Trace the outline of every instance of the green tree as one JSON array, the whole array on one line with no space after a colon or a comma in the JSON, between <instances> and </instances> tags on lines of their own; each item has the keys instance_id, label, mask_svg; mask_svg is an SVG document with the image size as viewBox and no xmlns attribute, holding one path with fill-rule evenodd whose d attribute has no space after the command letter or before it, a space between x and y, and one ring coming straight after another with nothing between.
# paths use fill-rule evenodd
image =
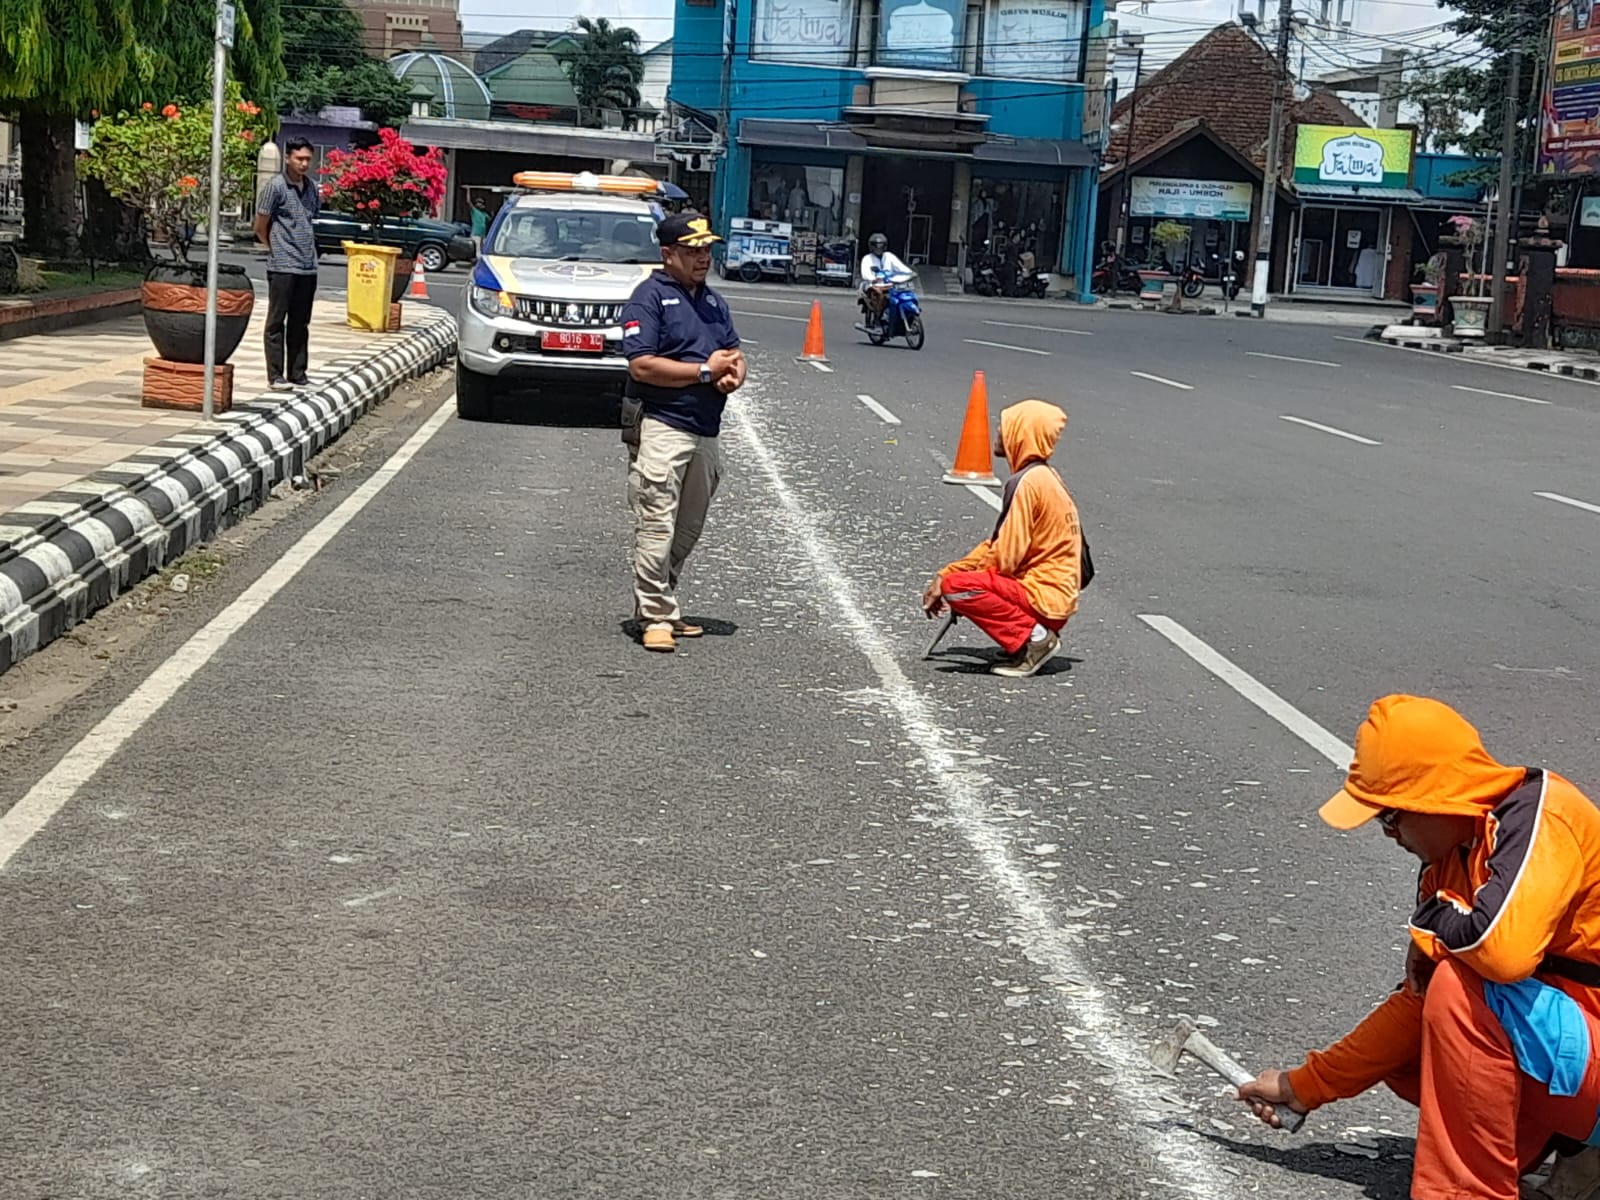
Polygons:
<instances>
[{"instance_id":1,"label":"green tree","mask_svg":"<svg viewBox=\"0 0 1600 1200\"><path fill-rule=\"evenodd\" d=\"M599 126L605 110L620 112L626 125L633 125L641 100L639 87L645 75L639 35L631 27L611 25L608 19L580 16L575 20L574 31L578 39L576 48L562 50L558 56L571 81L579 102L583 121Z\"/></svg>"},{"instance_id":2,"label":"green tree","mask_svg":"<svg viewBox=\"0 0 1600 1200\"><path fill-rule=\"evenodd\" d=\"M364 29L360 19L343 0L297 0L287 9L283 29L283 62L289 81L277 94L277 110L284 115L294 112L315 112L330 105L359 107L365 119L382 126L399 127L410 113L411 99L407 87L390 72L385 64L368 54L363 47Z\"/></svg>"}]
</instances>

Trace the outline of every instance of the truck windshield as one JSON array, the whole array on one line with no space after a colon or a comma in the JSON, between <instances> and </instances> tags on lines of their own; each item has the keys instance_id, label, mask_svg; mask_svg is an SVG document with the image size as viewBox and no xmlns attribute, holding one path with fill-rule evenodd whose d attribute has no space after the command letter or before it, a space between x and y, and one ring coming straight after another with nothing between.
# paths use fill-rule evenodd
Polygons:
<instances>
[{"instance_id":1,"label":"truck windshield","mask_svg":"<svg viewBox=\"0 0 1600 1200\"><path fill-rule=\"evenodd\" d=\"M600 210L533 210L508 212L494 233L487 253L512 257L612 263L655 263L661 260L653 216L646 213L622 213Z\"/></svg>"}]
</instances>

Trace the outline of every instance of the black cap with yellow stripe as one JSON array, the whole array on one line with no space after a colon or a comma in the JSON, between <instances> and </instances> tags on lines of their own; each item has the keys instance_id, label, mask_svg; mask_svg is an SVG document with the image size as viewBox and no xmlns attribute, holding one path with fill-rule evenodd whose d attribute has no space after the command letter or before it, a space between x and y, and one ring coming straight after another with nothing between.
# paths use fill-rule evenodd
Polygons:
<instances>
[{"instance_id":1,"label":"black cap with yellow stripe","mask_svg":"<svg viewBox=\"0 0 1600 1200\"><path fill-rule=\"evenodd\" d=\"M698 213L684 212L667 215L657 226L658 240L662 246L683 246L691 248L702 248L723 240L710 230L708 218Z\"/></svg>"}]
</instances>

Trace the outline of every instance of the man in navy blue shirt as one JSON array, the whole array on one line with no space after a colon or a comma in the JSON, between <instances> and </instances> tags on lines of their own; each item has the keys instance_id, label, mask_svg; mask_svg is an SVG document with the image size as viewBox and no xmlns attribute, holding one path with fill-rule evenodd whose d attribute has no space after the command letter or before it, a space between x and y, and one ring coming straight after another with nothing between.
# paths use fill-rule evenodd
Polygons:
<instances>
[{"instance_id":1,"label":"man in navy blue shirt","mask_svg":"<svg viewBox=\"0 0 1600 1200\"><path fill-rule=\"evenodd\" d=\"M631 375L629 394L639 406L635 446L629 481L629 500L636 519L634 566L635 606L646 650L669 653L676 649L676 637L699 637L704 629L685 621L676 593L683 566L698 541L720 477L718 438L726 397L744 384L747 368L725 301L705 283L711 262L711 245L719 240L702 214L687 212L666 215L656 228L664 267L638 285L622 314L625 351Z\"/></svg>"}]
</instances>

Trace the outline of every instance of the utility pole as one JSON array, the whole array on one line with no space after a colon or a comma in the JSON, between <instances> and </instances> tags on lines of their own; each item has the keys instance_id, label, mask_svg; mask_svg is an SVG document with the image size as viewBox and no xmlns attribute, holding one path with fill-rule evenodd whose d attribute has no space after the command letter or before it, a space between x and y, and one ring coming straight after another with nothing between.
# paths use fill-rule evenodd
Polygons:
<instances>
[{"instance_id":1,"label":"utility pole","mask_svg":"<svg viewBox=\"0 0 1600 1200\"><path fill-rule=\"evenodd\" d=\"M1124 35L1124 47L1131 49L1135 52L1135 77L1130 103L1128 135L1124 156L1119 221L1116 236L1116 253L1119 263L1123 255L1128 233L1132 177L1132 164L1137 155L1137 128L1138 110L1142 86L1143 35ZM1116 289L1116 271L1114 266L1112 285L1114 294Z\"/></svg>"},{"instance_id":2,"label":"utility pole","mask_svg":"<svg viewBox=\"0 0 1600 1200\"><path fill-rule=\"evenodd\" d=\"M1252 283L1251 312L1255 318L1264 318L1267 306L1273 239L1276 195L1281 169L1284 112L1289 80L1289 56L1292 25L1292 0L1279 0L1277 39L1275 58L1277 71L1268 128L1268 139L1260 221L1258 225L1255 261Z\"/></svg>"},{"instance_id":3,"label":"utility pole","mask_svg":"<svg viewBox=\"0 0 1600 1200\"><path fill-rule=\"evenodd\" d=\"M216 332L218 309L219 245L223 148L223 130L227 57L234 41L235 11L229 0L217 0L214 40L210 182L207 223L207 282L204 342L203 420L214 420L216 352Z\"/></svg>"},{"instance_id":4,"label":"utility pole","mask_svg":"<svg viewBox=\"0 0 1600 1200\"><path fill-rule=\"evenodd\" d=\"M1503 334L1504 292L1509 246L1513 180L1516 154L1516 131L1520 100L1522 52L1519 46L1511 49L1510 84L1503 103L1502 120L1501 157L1498 186L1498 200L1493 238L1493 260L1491 270L1491 292L1486 335L1489 340L1498 340Z\"/></svg>"}]
</instances>

